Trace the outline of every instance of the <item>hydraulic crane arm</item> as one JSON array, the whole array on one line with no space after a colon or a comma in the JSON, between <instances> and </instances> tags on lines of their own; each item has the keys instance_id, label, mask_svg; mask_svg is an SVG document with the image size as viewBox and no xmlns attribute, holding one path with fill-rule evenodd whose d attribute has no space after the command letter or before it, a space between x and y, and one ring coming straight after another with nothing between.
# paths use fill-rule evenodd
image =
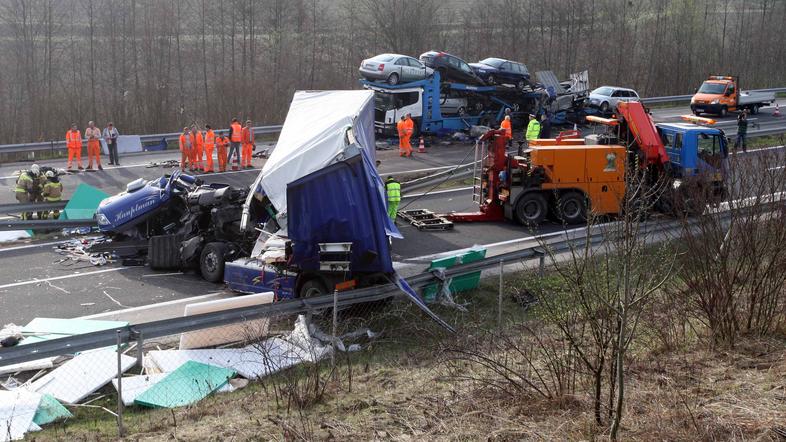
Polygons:
<instances>
[{"instance_id":1,"label":"hydraulic crane arm","mask_svg":"<svg viewBox=\"0 0 786 442\"><path fill-rule=\"evenodd\" d=\"M618 112L620 113L636 143L644 154L646 163L644 165L665 165L669 163L669 158L664 145L653 121L640 102L619 102L617 106Z\"/></svg>"}]
</instances>

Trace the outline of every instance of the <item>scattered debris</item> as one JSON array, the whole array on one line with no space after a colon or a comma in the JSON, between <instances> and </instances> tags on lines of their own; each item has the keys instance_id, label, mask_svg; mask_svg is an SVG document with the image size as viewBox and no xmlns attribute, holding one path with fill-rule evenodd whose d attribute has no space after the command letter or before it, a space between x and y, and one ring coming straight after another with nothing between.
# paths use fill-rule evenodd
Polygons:
<instances>
[{"instance_id":1,"label":"scattered debris","mask_svg":"<svg viewBox=\"0 0 786 442\"><path fill-rule=\"evenodd\" d=\"M145 406L156 408L171 408L188 405L197 402L224 385L237 374L234 370L189 360L170 373L136 397L134 403Z\"/></svg>"},{"instance_id":2,"label":"scattered debris","mask_svg":"<svg viewBox=\"0 0 786 442\"><path fill-rule=\"evenodd\" d=\"M0 391L0 442L22 439L27 431L34 425L33 420L41 401L42 396L22 389L18 389L13 391Z\"/></svg>"},{"instance_id":3,"label":"scattered debris","mask_svg":"<svg viewBox=\"0 0 786 442\"><path fill-rule=\"evenodd\" d=\"M404 219L419 230L452 230L454 226L452 221L447 220L445 217L438 215L427 209L412 209L410 210L403 210L398 212L398 216Z\"/></svg>"},{"instance_id":4,"label":"scattered debris","mask_svg":"<svg viewBox=\"0 0 786 442\"><path fill-rule=\"evenodd\" d=\"M252 156L254 158L269 158L270 148L265 148L260 150L253 153Z\"/></svg>"},{"instance_id":5,"label":"scattered debris","mask_svg":"<svg viewBox=\"0 0 786 442\"><path fill-rule=\"evenodd\" d=\"M117 374L118 370L117 361L118 356L114 349L106 349L101 351L80 354L36 381L29 385L29 389L36 392L50 394L62 402L69 404L76 404L92 393L111 381ZM136 363L136 359L125 355L120 355L122 371L127 371Z\"/></svg>"},{"instance_id":6,"label":"scattered debris","mask_svg":"<svg viewBox=\"0 0 786 442\"><path fill-rule=\"evenodd\" d=\"M10 242L19 241L17 240L27 239L31 238L31 234L25 230L21 230L17 231L0 231L0 243Z\"/></svg>"},{"instance_id":7,"label":"scattered debris","mask_svg":"<svg viewBox=\"0 0 786 442\"><path fill-rule=\"evenodd\" d=\"M39 426L47 424L72 417L72 414L54 397L48 394L43 394L36 413L33 419L34 423Z\"/></svg>"},{"instance_id":8,"label":"scattered debris","mask_svg":"<svg viewBox=\"0 0 786 442\"><path fill-rule=\"evenodd\" d=\"M184 333L181 335L179 349L189 349L209 347L239 341L257 339L268 334L269 318L254 320ZM184 316L189 316L224 310L273 303L275 294L269 292L238 297L190 304L185 305Z\"/></svg>"},{"instance_id":9,"label":"scattered debris","mask_svg":"<svg viewBox=\"0 0 786 442\"><path fill-rule=\"evenodd\" d=\"M128 326L128 322L122 321L110 321L79 319L43 318L34 318L31 322L21 328L20 332L24 337L22 344L26 344L76 335L84 334L92 332L120 328Z\"/></svg>"},{"instance_id":10,"label":"scattered debris","mask_svg":"<svg viewBox=\"0 0 786 442\"><path fill-rule=\"evenodd\" d=\"M144 167L149 168L154 168L158 167L169 168L175 168L180 166L178 165L180 165L178 160L162 160L164 161L156 162L150 162Z\"/></svg>"}]
</instances>

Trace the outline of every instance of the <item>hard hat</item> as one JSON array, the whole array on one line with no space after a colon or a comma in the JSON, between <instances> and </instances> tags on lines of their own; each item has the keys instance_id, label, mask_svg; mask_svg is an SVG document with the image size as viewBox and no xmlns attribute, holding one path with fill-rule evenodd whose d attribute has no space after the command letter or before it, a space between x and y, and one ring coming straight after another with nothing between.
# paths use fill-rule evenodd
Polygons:
<instances>
[{"instance_id":1,"label":"hard hat","mask_svg":"<svg viewBox=\"0 0 786 442\"><path fill-rule=\"evenodd\" d=\"M55 177L55 172L50 170L46 172L45 175L47 178L51 178Z\"/></svg>"},{"instance_id":2,"label":"hard hat","mask_svg":"<svg viewBox=\"0 0 786 442\"><path fill-rule=\"evenodd\" d=\"M34 175L38 175L40 173L40 169L39 165L35 164L33 164L30 169L30 170Z\"/></svg>"}]
</instances>

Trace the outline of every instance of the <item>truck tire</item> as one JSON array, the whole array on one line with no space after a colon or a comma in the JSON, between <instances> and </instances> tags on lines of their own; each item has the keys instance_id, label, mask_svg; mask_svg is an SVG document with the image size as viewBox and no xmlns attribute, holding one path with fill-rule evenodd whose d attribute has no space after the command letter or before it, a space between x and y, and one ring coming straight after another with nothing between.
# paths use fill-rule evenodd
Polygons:
<instances>
[{"instance_id":1,"label":"truck tire","mask_svg":"<svg viewBox=\"0 0 786 442\"><path fill-rule=\"evenodd\" d=\"M514 218L521 225L533 227L539 225L544 221L547 215L548 209L546 201L543 195L537 192L531 192L523 195L517 201L514 210Z\"/></svg>"},{"instance_id":2,"label":"truck tire","mask_svg":"<svg viewBox=\"0 0 786 442\"><path fill-rule=\"evenodd\" d=\"M205 245L200 255L199 266L202 276L206 281L215 283L223 281L227 247L225 243L219 242L212 242Z\"/></svg>"},{"instance_id":3,"label":"truck tire","mask_svg":"<svg viewBox=\"0 0 786 442\"><path fill-rule=\"evenodd\" d=\"M298 293L298 298L308 298L325 295L329 293L327 288L323 282L318 278L313 278L306 281L301 287Z\"/></svg>"},{"instance_id":4,"label":"truck tire","mask_svg":"<svg viewBox=\"0 0 786 442\"><path fill-rule=\"evenodd\" d=\"M759 110L759 106L758 105L754 105L750 107L751 114L755 115L758 114Z\"/></svg>"},{"instance_id":5,"label":"truck tire","mask_svg":"<svg viewBox=\"0 0 786 442\"><path fill-rule=\"evenodd\" d=\"M177 270L181 269L180 251L182 240L182 235L159 235L150 237L148 248L148 261L151 269L156 270Z\"/></svg>"},{"instance_id":6,"label":"truck tire","mask_svg":"<svg viewBox=\"0 0 786 442\"><path fill-rule=\"evenodd\" d=\"M571 191L563 194L558 200L556 206L556 215L558 220L563 223L570 225L582 223L586 221L587 211L587 205L586 198L580 192Z\"/></svg>"},{"instance_id":7,"label":"truck tire","mask_svg":"<svg viewBox=\"0 0 786 442\"><path fill-rule=\"evenodd\" d=\"M728 114L728 109L726 106L722 106L720 113L720 117L725 118Z\"/></svg>"}]
</instances>

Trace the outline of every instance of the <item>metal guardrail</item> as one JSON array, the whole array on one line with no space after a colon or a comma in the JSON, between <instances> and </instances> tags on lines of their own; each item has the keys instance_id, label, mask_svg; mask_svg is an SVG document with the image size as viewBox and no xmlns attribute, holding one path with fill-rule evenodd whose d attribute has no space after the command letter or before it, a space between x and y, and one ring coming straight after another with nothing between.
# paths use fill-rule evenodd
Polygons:
<instances>
[{"instance_id":1,"label":"metal guardrail","mask_svg":"<svg viewBox=\"0 0 786 442\"><path fill-rule=\"evenodd\" d=\"M693 97L693 93L688 95L677 95L673 96L653 97L641 98L641 102L647 104L675 102L688 101ZM750 92L767 92L782 93L786 93L786 87L782 88L774 88L753 90Z\"/></svg>"},{"instance_id":2,"label":"metal guardrail","mask_svg":"<svg viewBox=\"0 0 786 442\"><path fill-rule=\"evenodd\" d=\"M60 140L56 141L52 141L33 143L12 144L6 145L0 145L0 153L21 152L26 152L48 150L53 151L66 149L66 144L65 140ZM147 143L159 141L164 138L167 142L177 140L181 133L180 131L175 133L169 133L142 135L140 137L142 143ZM272 125L270 126L258 126L253 128L256 135L279 133L283 125ZM227 129L214 130L218 133L228 133ZM87 140L83 138L82 143L86 144Z\"/></svg>"},{"instance_id":3,"label":"metal guardrail","mask_svg":"<svg viewBox=\"0 0 786 442\"><path fill-rule=\"evenodd\" d=\"M65 228L98 227L96 220L92 219L73 220L61 219L47 219L43 220L4 220L0 221L0 231L33 230L57 230ZM28 210L31 212L42 210L41 208L37 208Z\"/></svg>"},{"instance_id":4,"label":"metal guardrail","mask_svg":"<svg viewBox=\"0 0 786 442\"><path fill-rule=\"evenodd\" d=\"M287 300L260 306L253 306L196 315L173 318L62 338L22 345L0 350L0 366L15 364L103 347L117 345L119 336L121 343L130 343L141 338L146 340L245 321L281 315L290 315L314 312L334 307L334 296L330 294L317 297ZM498 266L543 257L545 253L539 244L468 263L461 264L445 269L444 278L451 278ZM378 301L403 294L393 283L384 285L349 291L340 294L336 305L341 308L357 304ZM573 237L568 235L555 241L545 241L552 253L566 252L571 247L580 247L588 242L595 244L605 239L606 233L601 228L587 236ZM425 272L406 279L408 283L415 290L443 280L430 272ZM649 233L656 234L683 227L677 220L655 226Z\"/></svg>"},{"instance_id":5,"label":"metal guardrail","mask_svg":"<svg viewBox=\"0 0 786 442\"><path fill-rule=\"evenodd\" d=\"M39 211L60 210L65 208L69 201L67 200L56 202L50 202L30 203L22 204L18 203L4 204L0 204L0 214L16 214L27 211Z\"/></svg>"}]
</instances>

